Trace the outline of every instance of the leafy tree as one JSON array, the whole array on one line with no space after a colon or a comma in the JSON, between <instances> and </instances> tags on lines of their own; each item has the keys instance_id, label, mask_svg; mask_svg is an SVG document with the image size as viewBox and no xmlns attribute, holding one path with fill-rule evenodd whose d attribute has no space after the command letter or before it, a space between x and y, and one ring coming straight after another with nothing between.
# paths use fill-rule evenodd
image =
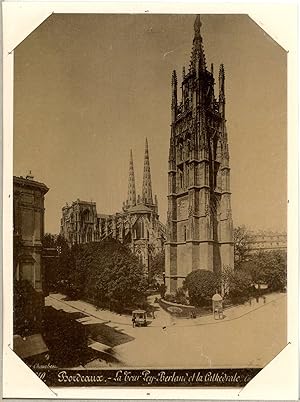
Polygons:
<instances>
[{"instance_id":1,"label":"leafy tree","mask_svg":"<svg viewBox=\"0 0 300 402\"><path fill-rule=\"evenodd\" d=\"M190 302L192 305L202 306L206 304L220 287L220 281L218 277L214 272L206 270L195 270L188 274L183 283L183 289L188 291Z\"/></svg>"},{"instance_id":2,"label":"leafy tree","mask_svg":"<svg viewBox=\"0 0 300 402\"><path fill-rule=\"evenodd\" d=\"M226 292L233 301L240 301L244 298L248 298L251 292L252 280L251 276L248 271L238 270L234 270L229 267L224 267L222 273L222 282L225 286L222 288L226 289Z\"/></svg>"},{"instance_id":3,"label":"leafy tree","mask_svg":"<svg viewBox=\"0 0 300 402\"><path fill-rule=\"evenodd\" d=\"M279 251L274 250L274 251L265 252L261 251L252 255L250 260L245 264L244 268L251 276L253 283L259 284L267 284L269 290L277 291L281 291L285 289L287 281L287 261L285 252Z\"/></svg>"},{"instance_id":4,"label":"leafy tree","mask_svg":"<svg viewBox=\"0 0 300 402\"><path fill-rule=\"evenodd\" d=\"M42 240L42 244L44 248L56 248L57 244L57 235L56 235L49 233L45 233L43 238Z\"/></svg>"},{"instance_id":5,"label":"leafy tree","mask_svg":"<svg viewBox=\"0 0 300 402\"><path fill-rule=\"evenodd\" d=\"M287 256L285 252L279 251L273 251L269 256L270 260L269 264L266 266L265 273L266 282L268 286L268 288L274 291L284 291L286 287L287 283Z\"/></svg>"},{"instance_id":6,"label":"leafy tree","mask_svg":"<svg viewBox=\"0 0 300 402\"><path fill-rule=\"evenodd\" d=\"M67 242L63 236L46 233L43 238L42 242L45 256L44 261L44 271L45 275L46 287L51 291L64 291L70 286L69 280L74 266L74 262L73 255L69 246Z\"/></svg>"},{"instance_id":7,"label":"leafy tree","mask_svg":"<svg viewBox=\"0 0 300 402\"><path fill-rule=\"evenodd\" d=\"M127 307L141 306L144 303L147 284L146 276L142 265L136 256L132 254L128 248L119 242L113 239L108 239L101 242L91 243L77 246L71 250L73 254L73 269L69 274L69 283L70 289L76 296L92 302L101 307L110 308L117 311L121 311Z\"/></svg>"},{"instance_id":8,"label":"leafy tree","mask_svg":"<svg viewBox=\"0 0 300 402\"><path fill-rule=\"evenodd\" d=\"M235 228L234 229L234 252L235 264L235 268L239 269L242 265L249 257L249 253L251 249L251 242L252 238L250 233L248 229L243 225Z\"/></svg>"}]
</instances>

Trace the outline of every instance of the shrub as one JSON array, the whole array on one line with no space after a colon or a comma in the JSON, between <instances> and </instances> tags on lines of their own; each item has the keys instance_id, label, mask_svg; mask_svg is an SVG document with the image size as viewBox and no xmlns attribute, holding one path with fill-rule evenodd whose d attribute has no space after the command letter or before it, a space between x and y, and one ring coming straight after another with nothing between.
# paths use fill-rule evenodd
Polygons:
<instances>
[{"instance_id":1,"label":"shrub","mask_svg":"<svg viewBox=\"0 0 300 402\"><path fill-rule=\"evenodd\" d=\"M188 303L185 292L184 292L183 288L178 288L176 292L175 297L176 302L180 304L187 305Z\"/></svg>"},{"instance_id":2,"label":"shrub","mask_svg":"<svg viewBox=\"0 0 300 402\"><path fill-rule=\"evenodd\" d=\"M165 302L166 301L175 303L176 302L176 298L174 294L170 294L166 293L164 297Z\"/></svg>"},{"instance_id":3,"label":"shrub","mask_svg":"<svg viewBox=\"0 0 300 402\"><path fill-rule=\"evenodd\" d=\"M188 274L183 283L183 289L188 291L190 301L192 305L203 306L210 303L212 297L216 291L220 286L220 282L217 276L214 272L206 270L195 270Z\"/></svg>"}]
</instances>

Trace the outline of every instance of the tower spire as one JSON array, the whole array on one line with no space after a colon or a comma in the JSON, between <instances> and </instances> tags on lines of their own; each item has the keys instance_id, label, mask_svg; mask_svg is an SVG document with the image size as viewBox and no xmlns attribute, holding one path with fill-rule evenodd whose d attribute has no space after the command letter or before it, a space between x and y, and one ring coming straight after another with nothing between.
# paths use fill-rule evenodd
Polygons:
<instances>
[{"instance_id":1,"label":"tower spire","mask_svg":"<svg viewBox=\"0 0 300 402\"><path fill-rule=\"evenodd\" d=\"M148 204L153 204L152 189L151 178L150 165L148 147L148 142L146 137L145 147L144 166L143 178L142 195L142 199L143 203Z\"/></svg>"},{"instance_id":2,"label":"tower spire","mask_svg":"<svg viewBox=\"0 0 300 402\"><path fill-rule=\"evenodd\" d=\"M130 151L129 173L128 190L127 204L129 207L137 205L136 204L136 198L135 179L134 172L133 159L132 150L130 150Z\"/></svg>"},{"instance_id":3,"label":"tower spire","mask_svg":"<svg viewBox=\"0 0 300 402\"><path fill-rule=\"evenodd\" d=\"M194 35L192 52L191 59L190 68L196 70L198 69L198 65L200 70L205 70L206 68L206 62L201 33L201 28L202 24L200 19L200 15L197 15L197 16L194 23Z\"/></svg>"}]
</instances>

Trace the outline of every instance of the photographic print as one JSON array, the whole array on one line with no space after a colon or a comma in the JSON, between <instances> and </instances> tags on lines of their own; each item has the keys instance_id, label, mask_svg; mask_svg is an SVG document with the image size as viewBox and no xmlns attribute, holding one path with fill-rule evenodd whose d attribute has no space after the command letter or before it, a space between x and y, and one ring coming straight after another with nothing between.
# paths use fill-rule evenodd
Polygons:
<instances>
[{"instance_id":1,"label":"photographic print","mask_svg":"<svg viewBox=\"0 0 300 402\"><path fill-rule=\"evenodd\" d=\"M13 351L50 387L106 386L155 387L243 387L286 347L287 337L287 52L245 14L57 14L53 13L14 49L13 180Z\"/></svg>"}]
</instances>

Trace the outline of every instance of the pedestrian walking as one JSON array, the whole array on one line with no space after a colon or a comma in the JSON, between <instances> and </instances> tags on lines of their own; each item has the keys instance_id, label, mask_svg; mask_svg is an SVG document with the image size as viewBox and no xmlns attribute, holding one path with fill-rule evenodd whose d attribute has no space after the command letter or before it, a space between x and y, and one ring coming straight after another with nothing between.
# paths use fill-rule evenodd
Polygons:
<instances>
[{"instance_id":1,"label":"pedestrian walking","mask_svg":"<svg viewBox=\"0 0 300 402\"><path fill-rule=\"evenodd\" d=\"M132 318L132 325L134 329L135 326L136 318L134 315Z\"/></svg>"}]
</instances>

